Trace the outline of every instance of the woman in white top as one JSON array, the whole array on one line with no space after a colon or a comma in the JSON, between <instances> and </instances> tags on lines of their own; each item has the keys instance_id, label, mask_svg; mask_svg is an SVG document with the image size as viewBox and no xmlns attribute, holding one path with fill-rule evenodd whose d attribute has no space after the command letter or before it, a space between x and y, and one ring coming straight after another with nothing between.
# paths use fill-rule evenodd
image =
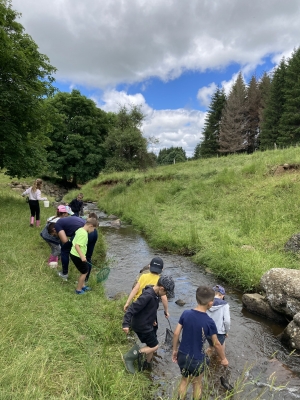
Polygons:
<instances>
[{"instance_id":1,"label":"woman in white top","mask_svg":"<svg viewBox=\"0 0 300 400\"><path fill-rule=\"evenodd\" d=\"M47 200L47 198L45 197L41 197L41 188L43 183L41 179L37 178L39 179L36 179L32 186L25 191L22 195L23 197L27 195L29 195L29 205L31 214L30 223L30 227L34 227L34 218L36 218L36 226L39 227L40 225L40 211L39 200Z\"/></svg>"}]
</instances>

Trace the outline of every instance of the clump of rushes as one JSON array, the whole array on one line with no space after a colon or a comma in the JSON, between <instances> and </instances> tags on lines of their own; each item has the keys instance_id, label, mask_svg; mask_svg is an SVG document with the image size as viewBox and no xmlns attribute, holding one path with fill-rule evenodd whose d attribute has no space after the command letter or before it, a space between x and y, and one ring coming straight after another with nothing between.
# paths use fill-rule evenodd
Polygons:
<instances>
[{"instance_id":1,"label":"clump of rushes","mask_svg":"<svg viewBox=\"0 0 300 400\"><path fill-rule=\"evenodd\" d=\"M129 222L145 234L150 245L156 248L193 256L196 263L207 266L218 276L223 278L230 284L248 291L257 289L262 275L272 267L300 268L298 258L283 251L285 242L295 233L299 232L300 209L297 207L300 188L300 169L293 173L273 174L277 166L287 163L300 165L300 155L298 147L284 150L257 152L251 155L244 154L199 160L159 167L144 172L128 171L123 173L101 174L82 188L93 200L97 200L100 209L112 213ZM72 198L72 194L67 194L66 199Z\"/></svg>"}]
</instances>

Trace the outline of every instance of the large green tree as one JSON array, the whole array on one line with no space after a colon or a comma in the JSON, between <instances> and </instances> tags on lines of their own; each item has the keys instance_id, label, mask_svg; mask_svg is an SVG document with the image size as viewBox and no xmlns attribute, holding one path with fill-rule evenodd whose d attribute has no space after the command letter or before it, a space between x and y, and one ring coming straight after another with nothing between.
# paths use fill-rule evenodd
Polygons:
<instances>
[{"instance_id":1,"label":"large green tree","mask_svg":"<svg viewBox=\"0 0 300 400\"><path fill-rule=\"evenodd\" d=\"M52 75L55 71L54 67L50 65L49 60L45 55L39 53L37 45L29 35L25 33L23 26L16 21L19 15L11 6L11 2L6 0L0 0L0 168L6 168L6 173L11 176L23 177L35 174L41 170L46 161L45 147L49 141L46 136L49 126L47 110L45 109L44 98L52 94L54 90L52 84L54 80Z\"/></svg>"},{"instance_id":2,"label":"large green tree","mask_svg":"<svg viewBox=\"0 0 300 400\"><path fill-rule=\"evenodd\" d=\"M187 159L185 150L181 147L171 147L169 148L161 149L158 155L157 159L157 163L160 165L166 165L181 162L185 162Z\"/></svg>"},{"instance_id":3,"label":"large green tree","mask_svg":"<svg viewBox=\"0 0 300 400\"><path fill-rule=\"evenodd\" d=\"M105 141L104 146L107 152L106 166L106 170L111 171L121 171L133 169L142 169L146 168L153 163L153 157L147 153L147 139L143 137L141 129L142 123L144 116L139 106L133 105L129 107L125 106L121 106L115 118L114 122L109 129L108 135Z\"/></svg>"},{"instance_id":4,"label":"large green tree","mask_svg":"<svg viewBox=\"0 0 300 400\"><path fill-rule=\"evenodd\" d=\"M225 106L223 110L219 138L219 152L225 154L243 151L247 150L247 134L249 115L247 97L247 91L245 83L241 73L240 72L230 92Z\"/></svg>"},{"instance_id":5,"label":"large green tree","mask_svg":"<svg viewBox=\"0 0 300 400\"><path fill-rule=\"evenodd\" d=\"M222 112L226 103L226 96L224 90L218 87L212 97L208 112L207 112L204 125L203 135L203 139L196 147L194 153L194 158L196 159L202 157L212 157L217 155L219 144L220 120L221 122Z\"/></svg>"},{"instance_id":6,"label":"large green tree","mask_svg":"<svg viewBox=\"0 0 300 400\"><path fill-rule=\"evenodd\" d=\"M281 118L283 112L283 108L285 101L284 93L285 87L285 79L287 66L283 58L280 63L276 69L273 74L270 90L267 102L265 108L263 112L263 122L261 126L261 131L259 137L260 145L260 149L263 150L274 148L274 145L278 144L279 130L279 122Z\"/></svg>"},{"instance_id":7,"label":"large green tree","mask_svg":"<svg viewBox=\"0 0 300 400\"><path fill-rule=\"evenodd\" d=\"M294 51L290 59L288 60L285 77L284 92L284 98L283 111L280 120L279 127L278 144L283 146L296 144L300 143L300 47Z\"/></svg>"},{"instance_id":8,"label":"large green tree","mask_svg":"<svg viewBox=\"0 0 300 400\"><path fill-rule=\"evenodd\" d=\"M51 99L47 100L47 105L52 115L52 130L49 136L52 143L48 148L48 160L51 170L55 172L65 180L73 181L74 185L78 183L83 183L92 178L96 177L105 164L106 153L103 144L107 135L110 119L114 119L114 116L106 114L103 110L99 109L93 101L84 96L77 90L74 90L70 93L61 92L57 94Z\"/></svg>"}]
</instances>

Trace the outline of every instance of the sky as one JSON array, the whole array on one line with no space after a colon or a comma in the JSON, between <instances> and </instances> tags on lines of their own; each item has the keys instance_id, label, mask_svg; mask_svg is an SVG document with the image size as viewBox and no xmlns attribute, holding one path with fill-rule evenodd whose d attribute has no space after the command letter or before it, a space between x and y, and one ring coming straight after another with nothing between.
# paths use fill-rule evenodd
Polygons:
<instances>
[{"instance_id":1,"label":"sky","mask_svg":"<svg viewBox=\"0 0 300 400\"><path fill-rule=\"evenodd\" d=\"M94 100L102 110L117 112L121 105L140 105L145 115L142 131L146 138L156 137L160 143L149 145L149 151L159 152L161 148L183 147L188 157L192 157L196 146L201 140L204 121L211 98L217 87L224 87L227 94L240 71L247 83L254 74L258 79L265 72L271 73L283 56L288 58L294 49L300 46L300 0L294 0L164 0L12 0L12 7L22 14L20 21L39 47L39 51L49 57L51 64L57 68L55 87L62 91L80 90L82 94Z\"/></svg>"}]
</instances>

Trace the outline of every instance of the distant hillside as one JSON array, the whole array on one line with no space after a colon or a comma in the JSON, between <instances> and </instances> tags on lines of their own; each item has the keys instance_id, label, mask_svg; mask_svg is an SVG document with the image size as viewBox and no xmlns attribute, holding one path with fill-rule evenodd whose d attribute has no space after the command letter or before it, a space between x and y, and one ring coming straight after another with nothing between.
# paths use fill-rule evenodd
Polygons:
<instances>
[{"instance_id":1,"label":"distant hillside","mask_svg":"<svg viewBox=\"0 0 300 400\"><path fill-rule=\"evenodd\" d=\"M272 267L299 268L299 261L297 257L284 251L284 245L291 235L300 231L300 168L300 148L259 152L249 155L237 155L193 161L152 169L144 173L136 172L101 174L82 188L86 198L97 199L100 208L107 212L116 214L123 220L130 222L145 234L151 246L158 248L192 256L197 264L204 265L231 284L247 290L258 289L261 275ZM68 198L74 195L69 193Z\"/></svg>"}]
</instances>

